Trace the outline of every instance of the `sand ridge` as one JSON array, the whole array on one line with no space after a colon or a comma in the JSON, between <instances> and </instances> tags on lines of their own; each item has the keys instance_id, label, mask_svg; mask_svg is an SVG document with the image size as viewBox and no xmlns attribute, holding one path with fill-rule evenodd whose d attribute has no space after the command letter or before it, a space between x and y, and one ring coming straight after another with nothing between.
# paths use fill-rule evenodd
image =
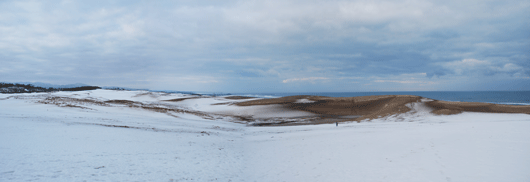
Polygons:
<instances>
[{"instance_id":1,"label":"sand ridge","mask_svg":"<svg viewBox=\"0 0 530 182\"><path fill-rule=\"evenodd\" d=\"M473 102L455 102L441 101L435 100L437 101L426 102L427 105L435 110L431 113L438 114L456 114L460 113L464 111L475 112L500 113L521 113L530 114L530 106L507 105L487 103Z\"/></svg>"},{"instance_id":2,"label":"sand ridge","mask_svg":"<svg viewBox=\"0 0 530 182\"><path fill-rule=\"evenodd\" d=\"M473 112L504 113L523 113L530 114L530 106L519 106L472 102L455 102L441 101L410 95L390 95L372 96L350 97L331 97L317 96L300 95L296 96L290 96L278 98L255 100L237 103L238 106L246 106L279 104L284 107L296 110L305 111L317 114L331 116L351 116L356 115L361 117L353 119L349 119L349 121L359 121L367 119L373 119L392 115L405 113L412 110L407 104L420 102L433 109L431 113L439 115L457 114L464 111ZM298 102L301 100L308 100L304 102Z\"/></svg>"},{"instance_id":3,"label":"sand ridge","mask_svg":"<svg viewBox=\"0 0 530 182\"><path fill-rule=\"evenodd\" d=\"M36 97L38 103L51 104L61 107L68 107L93 110L90 105L113 107L129 107L163 113L176 117L173 113L182 113L191 114L206 119L226 118L230 121L256 126L312 125L318 124L353 121L361 122L384 117L387 121L399 121L406 117L423 117L429 115L447 115L465 112L508 113L521 113L530 114L530 106L501 105L488 103L466 102L451 102L435 100L412 95L387 95L352 97L333 97L302 95L263 99L259 98L226 96L193 96L157 94L136 94L130 98L114 95L112 100L94 98L87 93L86 97L76 94L69 96L40 95L30 96L16 96L16 98ZM148 95L148 99L137 98Z\"/></svg>"}]
</instances>

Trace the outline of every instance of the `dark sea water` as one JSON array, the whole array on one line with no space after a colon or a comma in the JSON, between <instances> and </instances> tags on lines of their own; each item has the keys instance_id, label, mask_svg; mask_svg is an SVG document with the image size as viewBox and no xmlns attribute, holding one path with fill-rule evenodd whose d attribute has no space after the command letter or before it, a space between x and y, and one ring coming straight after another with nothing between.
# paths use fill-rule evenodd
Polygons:
<instances>
[{"instance_id":1,"label":"dark sea water","mask_svg":"<svg viewBox=\"0 0 530 182\"><path fill-rule=\"evenodd\" d=\"M417 91L419 92L315 92L283 93L239 93L233 95L249 96L265 98L270 98L287 96L298 95L313 95L333 97L354 97L358 96L381 95L414 95L437 100L449 101L472 102L483 102L500 104L519 105L530 105L530 91L433 91L423 92Z\"/></svg>"}]
</instances>

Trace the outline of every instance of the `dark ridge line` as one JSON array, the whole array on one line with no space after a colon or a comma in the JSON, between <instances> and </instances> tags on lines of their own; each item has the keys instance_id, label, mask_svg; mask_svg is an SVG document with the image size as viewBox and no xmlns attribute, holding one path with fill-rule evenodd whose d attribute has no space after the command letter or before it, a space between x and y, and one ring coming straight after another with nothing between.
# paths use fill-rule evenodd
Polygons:
<instances>
[{"instance_id":1,"label":"dark ridge line","mask_svg":"<svg viewBox=\"0 0 530 182\"><path fill-rule=\"evenodd\" d=\"M95 86L85 86L69 88L51 88L53 87L46 88L35 86L31 84L27 84L9 83L0 82L0 93L10 94L15 93L31 93L46 92L67 91L81 91L92 90L101 89L101 87Z\"/></svg>"}]
</instances>

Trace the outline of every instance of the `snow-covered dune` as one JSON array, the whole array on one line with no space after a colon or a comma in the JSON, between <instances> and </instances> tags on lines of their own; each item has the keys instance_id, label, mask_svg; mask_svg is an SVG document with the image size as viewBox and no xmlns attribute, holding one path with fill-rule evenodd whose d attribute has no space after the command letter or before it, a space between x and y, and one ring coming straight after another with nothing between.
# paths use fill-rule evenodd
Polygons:
<instances>
[{"instance_id":1,"label":"snow-covered dune","mask_svg":"<svg viewBox=\"0 0 530 182\"><path fill-rule=\"evenodd\" d=\"M421 102L405 105L411 110L406 113L392 115L362 122L343 122L338 125L330 124L291 126L255 127L243 121L245 115L268 117L272 113L280 113L284 117L311 117L310 114L279 107L259 106L239 106L234 104L252 99L233 100L223 97L204 97L193 95L138 91L94 90L90 91L0 95L0 181L264 181L475 181L530 181L530 115L465 112L454 115L435 115L430 113L431 109ZM303 99L300 103L312 103Z\"/></svg>"}]
</instances>

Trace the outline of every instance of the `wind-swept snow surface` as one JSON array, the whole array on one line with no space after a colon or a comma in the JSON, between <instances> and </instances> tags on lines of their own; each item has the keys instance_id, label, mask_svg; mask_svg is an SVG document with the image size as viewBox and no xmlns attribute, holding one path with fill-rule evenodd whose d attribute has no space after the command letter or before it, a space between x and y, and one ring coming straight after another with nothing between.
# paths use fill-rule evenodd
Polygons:
<instances>
[{"instance_id":1,"label":"wind-swept snow surface","mask_svg":"<svg viewBox=\"0 0 530 182\"><path fill-rule=\"evenodd\" d=\"M252 166L249 179L267 179L266 181L451 181L529 181L530 159L530 136L527 131L530 127L529 116L519 115L485 114L462 114L462 116L432 118L427 122L392 122L339 124L339 127L328 125L270 128L266 131L262 128L249 128L246 147L253 153L247 153L246 157L252 159L247 165Z\"/></svg>"},{"instance_id":2,"label":"wind-swept snow surface","mask_svg":"<svg viewBox=\"0 0 530 182\"><path fill-rule=\"evenodd\" d=\"M174 114L178 117L135 108L120 107L86 106L91 108L59 107L49 104L34 103L27 99L7 99L0 104L0 139L0 181L23 181L27 180L42 181L95 181L99 180L114 181L147 181L190 180L199 181L239 179L242 158L241 134L236 131L243 129L239 124L228 122L217 122L203 119L194 115L186 114Z\"/></svg>"},{"instance_id":3,"label":"wind-swept snow surface","mask_svg":"<svg viewBox=\"0 0 530 182\"><path fill-rule=\"evenodd\" d=\"M250 112L229 104L220 104L234 101L222 98L204 98L192 95L131 91L96 90L79 92L60 92L49 94L20 94L0 95L0 181L238 181L450 181L530 181L530 116L525 114L497 114L465 112L457 115L435 116L421 102L408 105L412 110L408 113L362 122L331 124L275 127L251 127L221 113L231 111L236 112Z\"/></svg>"}]
</instances>

